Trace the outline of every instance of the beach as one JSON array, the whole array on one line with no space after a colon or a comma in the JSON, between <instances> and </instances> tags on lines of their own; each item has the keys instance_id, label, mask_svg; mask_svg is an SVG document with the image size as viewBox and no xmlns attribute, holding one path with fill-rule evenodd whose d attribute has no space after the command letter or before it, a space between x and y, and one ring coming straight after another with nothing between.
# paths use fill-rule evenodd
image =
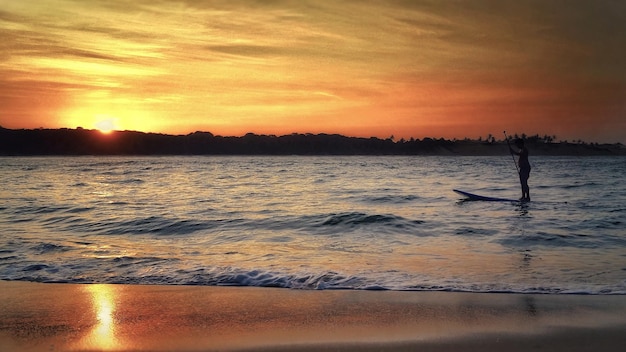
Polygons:
<instances>
[{"instance_id":1,"label":"beach","mask_svg":"<svg viewBox=\"0 0 626 352\"><path fill-rule=\"evenodd\" d=\"M508 350L583 351L616 350L626 345L626 295L542 295L524 294L331 290L296 290L275 288L155 285L64 284L0 281L0 351L82 351L105 350L134 351L318 351L391 351Z\"/></svg>"}]
</instances>

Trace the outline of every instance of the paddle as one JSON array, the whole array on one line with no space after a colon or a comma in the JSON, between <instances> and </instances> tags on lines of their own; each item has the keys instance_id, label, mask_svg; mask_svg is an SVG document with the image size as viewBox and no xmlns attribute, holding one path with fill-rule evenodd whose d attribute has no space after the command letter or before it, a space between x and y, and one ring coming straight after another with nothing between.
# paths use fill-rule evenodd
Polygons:
<instances>
[{"instance_id":1,"label":"paddle","mask_svg":"<svg viewBox=\"0 0 626 352\"><path fill-rule=\"evenodd\" d=\"M507 142L508 148L509 146L510 153L514 162L518 175L520 172L519 167L516 161L515 162L515 157L512 151L508 137L506 134L506 131L503 131L504 135L505 135L505 139Z\"/></svg>"}]
</instances>

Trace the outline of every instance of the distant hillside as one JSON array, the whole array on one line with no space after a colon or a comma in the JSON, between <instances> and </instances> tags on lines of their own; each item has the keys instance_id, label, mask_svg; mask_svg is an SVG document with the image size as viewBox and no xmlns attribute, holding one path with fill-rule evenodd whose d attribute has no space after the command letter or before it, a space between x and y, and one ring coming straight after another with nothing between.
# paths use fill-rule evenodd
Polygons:
<instances>
[{"instance_id":1,"label":"distant hillside","mask_svg":"<svg viewBox=\"0 0 626 352\"><path fill-rule=\"evenodd\" d=\"M186 135L171 135L130 131L116 131L109 134L104 134L97 130L77 129L7 129L0 127L0 155L10 156L25 155L500 155L508 153L506 141L488 137L487 141L477 140L450 140L429 138L405 140L348 137L334 134L293 134L281 136L248 134L241 137L230 137L216 136L208 132L197 132ZM626 148L621 144L589 144L582 142L553 142L553 137L530 136L525 139L531 155L575 155L579 156L600 155L626 155Z\"/></svg>"}]
</instances>

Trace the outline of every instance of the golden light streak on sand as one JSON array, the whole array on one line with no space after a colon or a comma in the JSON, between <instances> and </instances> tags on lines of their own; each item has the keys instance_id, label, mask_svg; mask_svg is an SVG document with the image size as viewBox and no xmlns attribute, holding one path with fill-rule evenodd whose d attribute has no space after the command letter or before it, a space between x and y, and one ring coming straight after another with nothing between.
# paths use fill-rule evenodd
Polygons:
<instances>
[{"instance_id":1,"label":"golden light streak on sand","mask_svg":"<svg viewBox=\"0 0 626 352\"><path fill-rule=\"evenodd\" d=\"M113 287L109 285L100 285L96 284L92 285L83 286L83 289L89 293L91 297L91 310L95 315L97 323L91 330L88 335L83 338L79 344L81 349L85 348L95 350L115 350L120 349L122 345L116 334L116 321L115 317L116 309L116 294L117 290Z\"/></svg>"}]
</instances>

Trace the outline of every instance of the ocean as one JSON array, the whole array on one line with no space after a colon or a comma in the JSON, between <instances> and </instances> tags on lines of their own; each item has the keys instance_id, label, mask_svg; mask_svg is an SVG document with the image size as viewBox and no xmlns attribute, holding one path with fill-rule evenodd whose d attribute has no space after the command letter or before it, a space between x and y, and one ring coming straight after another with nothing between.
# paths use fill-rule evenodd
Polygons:
<instances>
[{"instance_id":1,"label":"ocean","mask_svg":"<svg viewBox=\"0 0 626 352\"><path fill-rule=\"evenodd\" d=\"M519 198L521 193L515 167L508 153L500 157L378 156L242 156L90 157L0 157L0 279L64 283L103 283L189 285L232 285L306 289L393 290L575 294L626 294L626 157L531 157L532 170L529 182L532 199L530 203L462 201L452 188L502 198Z\"/></svg>"}]
</instances>

